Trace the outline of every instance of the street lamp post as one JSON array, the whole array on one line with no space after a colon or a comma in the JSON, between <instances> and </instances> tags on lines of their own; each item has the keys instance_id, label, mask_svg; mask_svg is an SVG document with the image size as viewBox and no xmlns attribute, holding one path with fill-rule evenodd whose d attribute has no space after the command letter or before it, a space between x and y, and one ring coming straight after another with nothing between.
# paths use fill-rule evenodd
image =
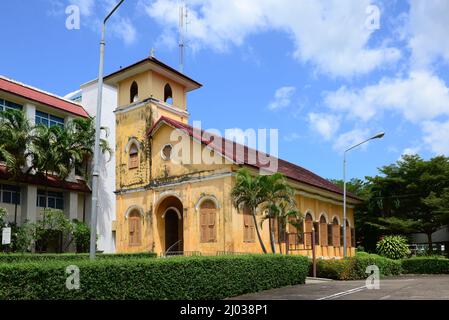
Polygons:
<instances>
[{"instance_id":1,"label":"street lamp post","mask_svg":"<svg viewBox=\"0 0 449 320\"><path fill-rule=\"evenodd\" d=\"M343 198L343 251L344 249L343 255L346 259L347 254L347 250L346 231L346 192L346 153L351 150L371 140L382 138L385 134L384 132L381 132L349 148L344 151L343 170L344 189Z\"/></svg>"},{"instance_id":2,"label":"street lamp post","mask_svg":"<svg viewBox=\"0 0 449 320\"><path fill-rule=\"evenodd\" d=\"M99 69L98 84L97 88L98 92L96 114L95 137L94 154L93 159L94 161L92 183L92 204L91 225L90 248L90 259L94 261L96 253L96 236L97 226L98 204L99 165L100 143L101 113L102 100L103 82L104 55L105 41L105 28L107 22L112 15L125 0L121 0L106 17L103 22L102 29L100 47L100 56Z\"/></svg>"}]
</instances>

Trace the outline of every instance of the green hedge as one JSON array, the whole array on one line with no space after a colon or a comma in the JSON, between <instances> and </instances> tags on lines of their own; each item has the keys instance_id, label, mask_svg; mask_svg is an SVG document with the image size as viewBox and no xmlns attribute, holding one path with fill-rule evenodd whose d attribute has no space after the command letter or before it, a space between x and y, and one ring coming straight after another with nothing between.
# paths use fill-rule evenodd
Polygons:
<instances>
[{"instance_id":1,"label":"green hedge","mask_svg":"<svg viewBox=\"0 0 449 320\"><path fill-rule=\"evenodd\" d=\"M402 266L404 273L415 274L449 274L449 259L439 256L434 257L416 257L402 260Z\"/></svg>"},{"instance_id":2,"label":"green hedge","mask_svg":"<svg viewBox=\"0 0 449 320\"><path fill-rule=\"evenodd\" d=\"M401 274L401 261L398 261L382 257L375 254L368 254L364 253L362 254L358 254L354 257L337 260L317 260L317 277L341 280L351 280L366 279L369 274L365 273L367 266L372 265L377 265L379 268L380 274L384 276L397 275Z\"/></svg>"},{"instance_id":3,"label":"green hedge","mask_svg":"<svg viewBox=\"0 0 449 320\"><path fill-rule=\"evenodd\" d=\"M89 259L89 254L85 253L79 254L72 253L54 254L28 254L12 253L10 254L0 254L0 263L32 262L45 261L51 261L55 260L62 261L81 260L85 260ZM105 259L128 258L154 258L158 254L149 252L147 253L121 254L97 254L98 259Z\"/></svg>"},{"instance_id":4,"label":"green hedge","mask_svg":"<svg viewBox=\"0 0 449 320\"><path fill-rule=\"evenodd\" d=\"M103 259L92 262L80 260L76 263L80 270L80 290L68 290L65 285L67 276L65 271L69 261L53 261L7 264L0 264L0 299L148 299L152 300L175 299L219 299L272 288L304 283L308 270L308 258L300 256L266 255L243 255L241 256L192 257L180 257L152 259Z\"/></svg>"}]
</instances>

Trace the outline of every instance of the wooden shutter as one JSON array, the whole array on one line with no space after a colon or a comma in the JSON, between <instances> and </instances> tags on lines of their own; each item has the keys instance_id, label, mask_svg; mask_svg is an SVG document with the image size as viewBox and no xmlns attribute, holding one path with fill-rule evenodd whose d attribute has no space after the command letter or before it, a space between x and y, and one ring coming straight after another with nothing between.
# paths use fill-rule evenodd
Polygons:
<instances>
[{"instance_id":1,"label":"wooden shutter","mask_svg":"<svg viewBox=\"0 0 449 320\"><path fill-rule=\"evenodd\" d=\"M327 223L319 223L319 236L320 240L319 244L322 246L326 246L328 245L327 240L328 242L328 234Z\"/></svg>"},{"instance_id":2,"label":"wooden shutter","mask_svg":"<svg viewBox=\"0 0 449 320\"><path fill-rule=\"evenodd\" d=\"M354 247L355 247L355 229L353 228L351 228L351 246Z\"/></svg>"},{"instance_id":3,"label":"wooden shutter","mask_svg":"<svg viewBox=\"0 0 449 320\"><path fill-rule=\"evenodd\" d=\"M216 231L215 224L216 214L216 210L214 209L207 209L208 215L208 227L209 235L207 240L208 242L212 242L216 241Z\"/></svg>"},{"instance_id":4,"label":"wooden shutter","mask_svg":"<svg viewBox=\"0 0 449 320\"><path fill-rule=\"evenodd\" d=\"M207 231L208 227L207 220L207 214L204 210L200 209L200 242L207 242Z\"/></svg>"},{"instance_id":5,"label":"wooden shutter","mask_svg":"<svg viewBox=\"0 0 449 320\"><path fill-rule=\"evenodd\" d=\"M138 153L132 153L134 154L130 154L129 159L129 169L133 169L138 168Z\"/></svg>"},{"instance_id":6,"label":"wooden shutter","mask_svg":"<svg viewBox=\"0 0 449 320\"><path fill-rule=\"evenodd\" d=\"M129 221L129 245L134 245L135 241L135 226L134 219L130 218Z\"/></svg>"},{"instance_id":7,"label":"wooden shutter","mask_svg":"<svg viewBox=\"0 0 449 320\"><path fill-rule=\"evenodd\" d=\"M128 221L129 225L129 245L141 245L141 221L140 216L130 216Z\"/></svg>"},{"instance_id":8,"label":"wooden shutter","mask_svg":"<svg viewBox=\"0 0 449 320\"><path fill-rule=\"evenodd\" d=\"M331 246L333 245L333 226L332 224L328 224L327 226L328 232L328 237L327 242L328 240L328 245Z\"/></svg>"},{"instance_id":9,"label":"wooden shutter","mask_svg":"<svg viewBox=\"0 0 449 320\"><path fill-rule=\"evenodd\" d=\"M333 224L333 240L332 242L334 247L340 247L340 226L337 224Z\"/></svg>"},{"instance_id":10,"label":"wooden shutter","mask_svg":"<svg viewBox=\"0 0 449 320\"><path fill-rule=\"evenodd\" d=\"M254 242L255 240L255 232L254 219L249 209L245 209L243 215L244 225L243 223L244 231L243 229L244 235L244 242Z\"/></svg>"},{"instance_id":11,"label":"wooden shutter","mask_svg":"<svg viewBox=\"0 0 449 320\"><path fill-rule=\"evenodd\" d=\"M306 246L311 246L311 241L312 223L314 223L310 220L306 220L305 223L305 242Z\"/></svg>"},{"instance_id":12,"label":"wooden shutter","mask_svg":"<svg viewBox=\"0 0 449 320\"><path fill-rule=\"evenodd\" d=\"M319 227L319 223L317 222L313 222L314 229L315 241L315 245L316 245L320 244Z\"/></svg>"},{"instance_id":13,"label":"wooden shutter","mask_svg":"<svg viewBox=\"0 0 449 320\"><path fill-rule=\"evenodd\" d=\"M346 241L347 247L351 247L351 230L347 225L346 230Z\"/></svg>"},{"instance_id":14,"label":"wooden shutter","mask_svg":"<svg viewBox=\"0 0 449 320\"><path fill-rule=\"evenodd\" d=\"M341 226L340 229L340 246L343 246L344 244L344 237L343 239L344 233L343 226Z\"/></svg>"}]
</instances>

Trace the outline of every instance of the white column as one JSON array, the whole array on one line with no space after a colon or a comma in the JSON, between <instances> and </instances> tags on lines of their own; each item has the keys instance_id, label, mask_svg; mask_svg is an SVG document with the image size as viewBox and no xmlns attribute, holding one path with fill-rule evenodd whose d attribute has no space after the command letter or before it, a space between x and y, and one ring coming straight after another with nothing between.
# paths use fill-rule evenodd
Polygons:
<instances>
[{"instance_id":1,"label":"white column","mask_svg":"<svg viewBox=\"0 0 449 320\"><path fill-rule=\"evenodd\" d=\"M35 123L35 119L36 109L35 105L29 103L25 103L23 111L24 111L26 116L32 125L36 124ZM27 167L22 169L25 171L28 170L31 166L32 165L31 160L32 159L27 159Z\"/></svg>"},{"instance_id":2,"label":"white column","mask_svg":"<svg viewBox=\"0 0 449 320\"><path fill-rule=\"evenodd\" d=\"M24 223L25 221L34 222L36 221L37 215L37 208L36 204L37 198L37 186L32 185L28 185L22 188L23 192L22 194L23 196L22 204L21 209L21 222Z\"/></svg>"},{"instance_id":3,"label":"white column","mask_svg":"<svg viewBox=\"0 0 449 320\"><path fill-rule=\"evenodd\" d=\"M79 220L78 209L78 193L76 192L67 192L65 199L66 199L66 202L64 206L64 210L66 215L70 220L71 222L74 218Z\"/></svg>"},{"instance_id":4,"label":"white column","mask_svg":"<svg viewBox=\"0 0 449 320\"><path fill-rule=\"evenodd\" d=\"M25 103L23 112L24 111L27 117L33 125L34 123L35 125L35 117L36 109L35 105L29 103Z\"/></svg>"}]
</instances>

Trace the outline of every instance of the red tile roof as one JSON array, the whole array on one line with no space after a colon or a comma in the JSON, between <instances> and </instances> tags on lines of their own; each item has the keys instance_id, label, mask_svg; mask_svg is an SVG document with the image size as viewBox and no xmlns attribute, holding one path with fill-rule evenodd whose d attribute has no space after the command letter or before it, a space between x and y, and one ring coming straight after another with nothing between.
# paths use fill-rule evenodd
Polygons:
<instances>
[{"instance_id":1,"label":"red tile roof","mask_svg":"<svg viewBox=\"0 0 449 320\"><path fill-rule=\"evenodd\" d=\"M21 177L21 183L43 186L47 186L50 188L54 188L68 190L83 192L91 192L90 188L87 185L84 181L72 182L59 180L56 176L49 175L46 181L45 177L34 175L29 175ZM12 176L9 174L5 165L0 164L0 180L9 180Z\"/></svg>"},{"instance_id":2,"label":"red tile roof","mask_svg":"<svg viewBox=\"0 0 449 320\"><path fill-rule=\"evenodd\" d=\"M123 72L133 68L141 64L149 62L154 63L159 66L175 74L184 79L193 83L198 87L202 87L202 84L175 69L154 57L150 56L130 65L120 69L112 73L105 76L104 79L106 82L111 78Z\"/></svg>"},{"instance_id":3,"label":"red tile roof","mask_svg":"<svg viewBox=\"0 0 449 320\"><path fill-rule=\"evenodd\" d=\"M89 115L85 109L80 105L65 99L57 96L9 79L0 76L0 91L4 91L51 107L82 117L89 117Z\"/></svg>"},{"instance_id":4,"label":"red tile roof","mask_svg":"<svg viewBox=\"0 0 449 320\"><path fill-rule=\"evenodd\" d=\"M234 162L248 165L259 169L268 168L269 161L263 161L263 159L278 160L278 171L290 179L332 192L343 195L343 190L331 182L302 167L278 158L268 156L260 152L243 145L237 143L218 136L210 135L208 136L206 131L200 131L187 124L163 116L148 130L148 135L153 134L163 122L175 128L183 131L195 139L210 147ZM355 200L362 200L352 194L348 193L347 196ZM232 148L226 148L227 143L232 144Z\"/></svg>"}]
</instances>

